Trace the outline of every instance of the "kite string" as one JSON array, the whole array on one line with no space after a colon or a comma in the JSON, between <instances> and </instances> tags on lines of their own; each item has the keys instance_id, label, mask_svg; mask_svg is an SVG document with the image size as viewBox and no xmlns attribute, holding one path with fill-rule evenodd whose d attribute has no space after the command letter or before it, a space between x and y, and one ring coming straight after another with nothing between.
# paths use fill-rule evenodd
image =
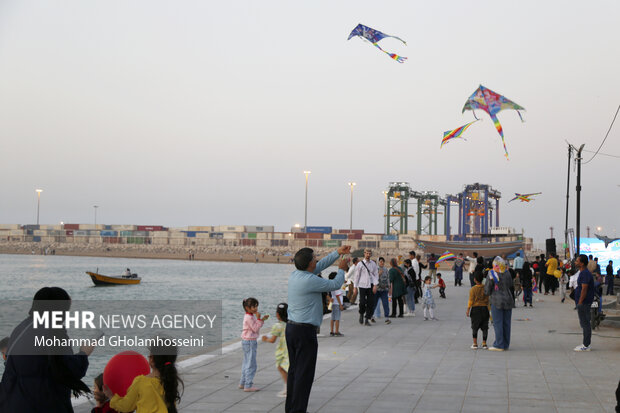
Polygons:
<instances>
[{"instance_id":1,"label":"kite string","mask_svg":"<svg viewBox=\"0 0 620 413\"><path fill-rule=\"evenodd\" d=\"M619 111L620 111L620 105L619 105L609 128L604 138L596 152L588 161L582 163L582 164L586 164L590 162L596 157L606 140L614 124Z\"/></svg>"}]
</instances>

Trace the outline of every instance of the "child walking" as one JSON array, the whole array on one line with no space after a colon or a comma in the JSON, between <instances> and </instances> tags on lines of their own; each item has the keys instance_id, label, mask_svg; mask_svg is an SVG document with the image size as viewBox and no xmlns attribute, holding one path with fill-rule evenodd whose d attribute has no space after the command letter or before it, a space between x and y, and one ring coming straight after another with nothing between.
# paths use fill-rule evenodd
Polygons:
<instances>
[{"instance_id":1,"label":"child walking","mask_svg":"<svg viewBox=\"0 0 620 413\"><path fill-rule=\"evenodd\" d=\"M473 334L473 343L470 349L479 349L477 341L478 335L478 330L481 329L483 334L482 349L488 349L487 342L489 320L490 316L489 311L489 298L484 291L484 287L482 283L483 277L482 273L476 273L474 276L475 285L470 289L468 305L466 312L466 316L471 318L471 326Z\"/></svg>"},{"instance_id":2,"label":"child walking","mask_svg":"<svg viewBox=\"0 0 620 413\"><path fill-rule=\"evenodd\" d=\"M250 297L242 301L242 304L245 311L243 322L242 339L242 346L244 354L242 368L242 372L239 385L239 389L244 389L245 392L255 392L260 389L253 387L253 379L257 369L256 359L257 345L257 340L260 329L263 325L264 321L268 319L269 315L262 317L258 310L259 303L257 299Z\"/></svg>"},{"instance_id":3,"label":"child walking","mask_svg":"<svg viewBox=\"0 0 620 413\"><path fill-rule=\"evenodd\" d=\"M343 311L342 290L338 288L337 290L331 291L332 309L330 325L330 336L342 337L344 335L339 332L339 326L342 309ZM335 279L337 273L333 272L329 274L329 279L331 280Z\"/></svg>"},{"instance_id":4,"label":"child walking","mask_svg":"<svg viewBox=\"0 0 620 413\"><path fill-rule=\"evenodd\" d=\"M428 310L431 320L437 320L434 316L434 312L435 304L431 289L439 287L437 284L431 285L432 276L426 276L424 280L423 295L423 303L422 301L424 320L426 321L428 320L427 311Z\"/></svg>"},{"instance_id":5,"label":"child walking","mask_svg":"<svg viewBox=\"0 0 620 413\"><path fill-rule=\"evenodd\" d=\"M279 338L275 353L276 359L276 366L281 375L284 382L284 389L276 395L279 397L287 397L287 382L289 363L288 351L287 347L285 334L286 324L288 320L288 314L287 316L288 306L286 303L281 303L277 305L276 313L277 323L273 325L270 333L272 337L262 336L262 341L273 343Z\"/></svg>"},{"instance_id":6,"label":"child walking","mask_svg":"<svg viewBox=\"0 0 620 413\"><path fill-rule=\"evenodd\" d=\"M442 278L442 277L441 273L437 273L436 275L438 279L438 282L440 297L445 299L446 297L445 293L446 285Z\"/></svg>"},{"instance_id":7,"label":"child walking","mask_svg":"<svg viewBox=\"0 0 620 413\"><path fill-rule=\"evenodd\" d=\"M148 358L151 370L148 376L140 375L135 378L124 397L112 393L108 387L104 385L104 392L110 399L110 407L119 412L152 413L177 413L176 405L180 400L179 383L182 387L184 382L179 378L175 363L177 358L178 348L174 346L154 346L149 349L150 354Z\"/></svg>"}]
</instances>

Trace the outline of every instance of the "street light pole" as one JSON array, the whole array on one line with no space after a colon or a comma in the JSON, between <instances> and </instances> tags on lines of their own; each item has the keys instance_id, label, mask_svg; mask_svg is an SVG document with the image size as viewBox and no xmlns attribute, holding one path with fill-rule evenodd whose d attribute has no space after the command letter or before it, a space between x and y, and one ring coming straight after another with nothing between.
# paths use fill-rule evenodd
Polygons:
<instances>
[{"instance_id":1,"label":"street light pole","mask_svg":"<svg viewBox=\"0 0 620 413\"><path fill-rule=\"evenodd\" d=\"M570 179L570 165L572 154L573 145L569 144L568 147L568 156L567 179L567 184L566 203L565 226L565 249L564 247L565 253L565 258L571 258L568 257L570 249L568 247L569 243L568 236L568 225L569 203Z\"/></svg>"},{"instance_id":2,"label":"street light pole","mask_svg":"<svg viewBox=\"0 0 620 413\"><path fill-rule=\"evenodd\" d=\"M389 235L389 226L388 207L387 200L388 192L386 191L382 191L383 195L384 195L385 209L385 234L388 235Z\"/></svg>"},{"instance_id":3,"label":"street light pole","mask_svg":"<svg viewBox=\"0 0 620 413\"><path fill-rule=\"evenodd\" d=\"M36 189L37 195L37 219L36 224L39 225L40 202L40 198L41 192L44 190L40 189Z\"/></svg>"},{"instance_id":4,"label":"street light pole","mask_svg":"<svg viewBox=\"0 0 620 413\"><path fill-rule=\"evenodd\" d=\"M305 177L305 203L304 224L304 232L307 232L307 215L308 195L308 178L310 173L311 175L311 171L304 171Z\"/></svg>"},{"instance_id":5,"label":"street light pole","mask_svg":"<svg viewBox=\"0 0 620 413\"><path fill-rule=\"evenodd\" d=\"M97 205L95 205L93 206L94 210L94 224L96 227L97 223L97 210L99 206Z\"/></svg>"},{"instance_id":6,"label":"street light pole","mask_svg":"<svg viewBox=\"0 0 620 413\"><path fill-rule=\"evenodd\" d=\"M586 144L582 144L577 152L577 175L576 198L576 254L580 256L580 211L581 189L581 171L582 151L585 145Z\"/></svg>"},{"instance_id":7,"label":"street light pole","mask_svg":"<svg viewBox=\"0 0 620 413\"><path fill-rule=\"evenodd\" d=\"M350 187L350 229L352 232L352 221L353 203L353 192L354 186L357 184L354 182L348 182L348 184Z\"/></svg>"}]
</instances>

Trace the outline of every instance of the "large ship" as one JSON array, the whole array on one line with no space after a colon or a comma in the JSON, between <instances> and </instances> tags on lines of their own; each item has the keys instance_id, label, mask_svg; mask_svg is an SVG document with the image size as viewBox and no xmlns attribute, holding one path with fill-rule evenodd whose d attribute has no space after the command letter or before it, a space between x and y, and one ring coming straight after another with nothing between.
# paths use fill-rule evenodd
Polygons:
<instances>
[{"instance_id":1,"label":"large ship","mask_svg":"<svg viewBox=\"0 0 620 413\"><path fill-rule=\"evenodd\" d=\"M451 241L419 241L418 245L423 249L425 253L433 253L436 255L440 255L448 251L456 255L461 253L465 256L470 256L475 252L484 257L500 256L504 255L510 255L524 248L524 241L519 239L513 240L498 240L495 238L486 240L485 239L477 240Z\"/></svg>"}]
</instances>

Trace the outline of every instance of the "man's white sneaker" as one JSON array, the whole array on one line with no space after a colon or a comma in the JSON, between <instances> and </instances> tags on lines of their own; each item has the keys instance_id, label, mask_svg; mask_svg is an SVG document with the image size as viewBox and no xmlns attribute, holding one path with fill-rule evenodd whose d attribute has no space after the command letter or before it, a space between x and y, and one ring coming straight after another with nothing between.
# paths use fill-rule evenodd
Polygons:
<instances>
[{"instance_id":1,"label":"man's white sneaker","mask_svg":"<svg viewBox=\"0 0 620 413\"><path fill-rule=\"evenodd\" d=\"M591 347L590 346L580 345L576 347L575 346L574 351L578 352L582 352L591 351Z\"/></svg>"}]
</instances>

